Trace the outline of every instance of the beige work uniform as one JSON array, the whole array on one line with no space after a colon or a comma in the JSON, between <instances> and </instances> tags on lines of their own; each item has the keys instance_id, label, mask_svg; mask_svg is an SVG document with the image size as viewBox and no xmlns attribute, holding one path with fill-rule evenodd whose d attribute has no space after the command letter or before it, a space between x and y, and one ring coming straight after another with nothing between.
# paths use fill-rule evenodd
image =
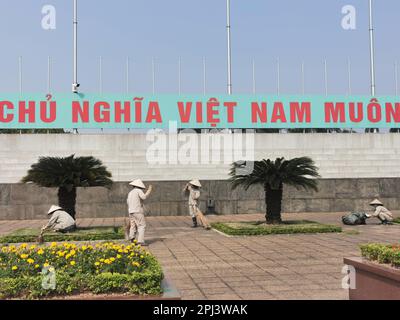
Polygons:
<instances>
[{"instance_id":1,"label":"beige work uniform","mask_svg":"<svg viewBox=\"0 0 400 320\"><path fill-rule=\"evenodd\" d=\"M55 231L61 231L68 230L75 227L75 220L66 212L62 210L56 210L52 215L45 227L45 229L52 229Z\"/></svg>"},{"instance_id":2,"label":"beige work uniform","mask_svg":"<svg viewBox=\"0 0 400 320\"><path fill-rule=\"evenodd\" d=\"M137 241L140 243L144 243L144 236L146 225L146 221L145 221L143 201L148 197L140 188L135 188L129 193L127 201L130 221L129 239L134 241L137 233Z\"/></svg>"},{"instance_id":3,"label":"beige work uniform","mask_svg":"<svg viewBox=\"0 0 400 320\"><path fill-rule=\"evenodd\" d=\"M189 201L188 199L189 205L189 212L192 218L198 218L200 223L205 227L210 227L210 226L207 220L201 211L198 206L198 200L200 197L200 191L195 189L191 186L189 185L188 189L189 191Z\"/></svg>"},{"instance_id":4,"label":"beige work uniform","mask_svg":"<svg viewBox=\"0 0 400 320\"><path fill-rule=\"evenodd\" d=\"M376 217L380 220L383 221L393 222L393 215L388 209L383 206L377 206L374 213L370 216Z\"/></svg>"}]
</instances>

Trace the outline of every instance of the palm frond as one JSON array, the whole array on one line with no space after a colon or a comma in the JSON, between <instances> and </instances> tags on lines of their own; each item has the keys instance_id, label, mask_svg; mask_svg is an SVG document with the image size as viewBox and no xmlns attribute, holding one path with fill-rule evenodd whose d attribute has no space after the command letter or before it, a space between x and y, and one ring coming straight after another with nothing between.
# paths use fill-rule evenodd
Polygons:
<instances>
[{"instance_id":1,"label":"palm frond","mask_svg":"<svg viewBox=\"0 0 400 320\"><path fill-rule=\"evenodd\" d=\"M109 187L113 182L111 179L112 175L102 163L100 160L91 156L87 157L75 157L75 154L67 157L40 157L37 163L33 164L25 177L22 178L21 183L34 183L43 187L65 187L69 189L76 187L81 187L102 186Z\"/></svg>"}]
</instances>

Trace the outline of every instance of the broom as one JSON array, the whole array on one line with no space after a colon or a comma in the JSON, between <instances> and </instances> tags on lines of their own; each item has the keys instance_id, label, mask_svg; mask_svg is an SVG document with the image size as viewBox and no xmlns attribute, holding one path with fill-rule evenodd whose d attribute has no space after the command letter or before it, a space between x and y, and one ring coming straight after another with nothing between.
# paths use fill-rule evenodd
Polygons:
<instances>
[{"instance_id":1,"label":"broom","mask_svg":"<svg viewBox=\"0 0 400 320\"><path fill-rule=\"evenodd\" d=\"M43 244L44 243L43 230L41 230L41 231L38 237L37 236L37 241L39 244Z\"/></svg>"}]
</instances>

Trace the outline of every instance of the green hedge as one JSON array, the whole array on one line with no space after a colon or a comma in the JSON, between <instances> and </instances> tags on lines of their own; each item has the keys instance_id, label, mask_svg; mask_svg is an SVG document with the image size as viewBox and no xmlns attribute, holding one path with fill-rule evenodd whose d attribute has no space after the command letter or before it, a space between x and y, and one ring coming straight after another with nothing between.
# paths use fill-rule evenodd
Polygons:
<instances>
[{"instance_id":1,"label":"green hedge","mask_svg":"<svg viewBox=\"0 0 400 320\"><path fill-rule=\"evenodd\" d=\"M361 251L361 255L368 260L377 262L383 264L390 264L395 267L400 268L400 245L375 244L366 244L360 246Z\"/></svg>"},{"instance_id":2,"label":"green hedge","mask_svg":"<svg viewBox=\"0 0 400 320\"><path fill-rule=\"evenodd\" d=\"M116 244L111 242L94 245L86 244L78 246L69 243L59 244L54 243L49 246L31 246L24 244L17 246L6 246L0 247L0 299L19 298L26 298L31 299L87 293L99 294L116 293L121 294L125 293L141 295L158 295L162 293L161 283L163 278L162 269L155 257L137 245L130 245ZM45 267L54 269L56 280L54 289L47 289L41 284L44 278L42 271Z\"/></svg>"},{"instance_id":3,"label":"green hedge","mask_svg":"<svg viewBox=\"0 0 400 320\"><path fill-rule=\"evenodd\" d=\"M46 233L44 236L44 242L73 241L83 241L114 240L120 240L125 238L123 227L89 227L87 228L79 228L74 232L64 234L52 232L53 233ZM27 228L25 229L20 229L0 238L0 243L6 244L7 243L29 243L36 242L40 231L39 229L31 229Z\"/></svg>"},{"instance_id":4,"label":"green hedge","mask_svg":"<svg viewBox=\"0 0 400 320\"><path fill-rule=\"evenodd\" d=\"M236 236L242 236L246 235L251 236L260 235L283 234L294 234L325 233L333 233L342 231L341 227L338 226L321 224L310 221L287 221L279 225L267 225L261 222L250 222L228 223L213 223L212 227L217 230L229 235Z\"/></svg>"}]
</instances>

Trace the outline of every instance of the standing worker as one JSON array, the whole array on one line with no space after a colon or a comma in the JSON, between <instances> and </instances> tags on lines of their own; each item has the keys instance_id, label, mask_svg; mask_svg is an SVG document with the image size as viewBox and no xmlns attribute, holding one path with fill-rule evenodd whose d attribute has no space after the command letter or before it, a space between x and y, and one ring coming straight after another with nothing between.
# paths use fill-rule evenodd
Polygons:
<instances>
[{"instance_id":1,"label":"standing worker","mask_svg":"<svg viewBox=\"0 0 400 320\"><path fill-rule=\"evenodd\" d=\"M374 213L370 214L367 214L368 218L370 217L374 217L378 218L381 222L381 224L388 225L386 224L391 224L393 220L393 214L385 207L384 207L382 202L377 199L376 199L369 204L374 208Z\"/></svg>"},{"instance_id":2,"label":"standing worker","mask_svg":"<svg viewBox=\"0 0 400 320\"><path fill-rule=\"evenodd\" d=\"M128 208L130 223L129 236L129 240L133 242L137 237L138 244L142 245L146 245L144 239L145 227L146 229L145 213L143 201L146 200L151 193L153 188L151 184L146 193L143 192L146 188L142 180L138 179L130 183L131 186L133 186L133 190L129 194L127 200Z\"/></svg>"},{"instance_id":3,"label":"standing worker","mask_svg":"<svg viewBox=\"0 0 400 320\"><path fill-rule=\"evenodd\" d=\"M186 184L186 185L183 191L188 198L189 209L189 213L192 218L193 222L193 228L197 228L198 224L197 220L198 218L203 227L207 230L211 229L211 227L202 212L200 211L198 203L198 199L200 198L200 190L202 186L199 180L193 180Z\"/></svg>"}]
</instances>

